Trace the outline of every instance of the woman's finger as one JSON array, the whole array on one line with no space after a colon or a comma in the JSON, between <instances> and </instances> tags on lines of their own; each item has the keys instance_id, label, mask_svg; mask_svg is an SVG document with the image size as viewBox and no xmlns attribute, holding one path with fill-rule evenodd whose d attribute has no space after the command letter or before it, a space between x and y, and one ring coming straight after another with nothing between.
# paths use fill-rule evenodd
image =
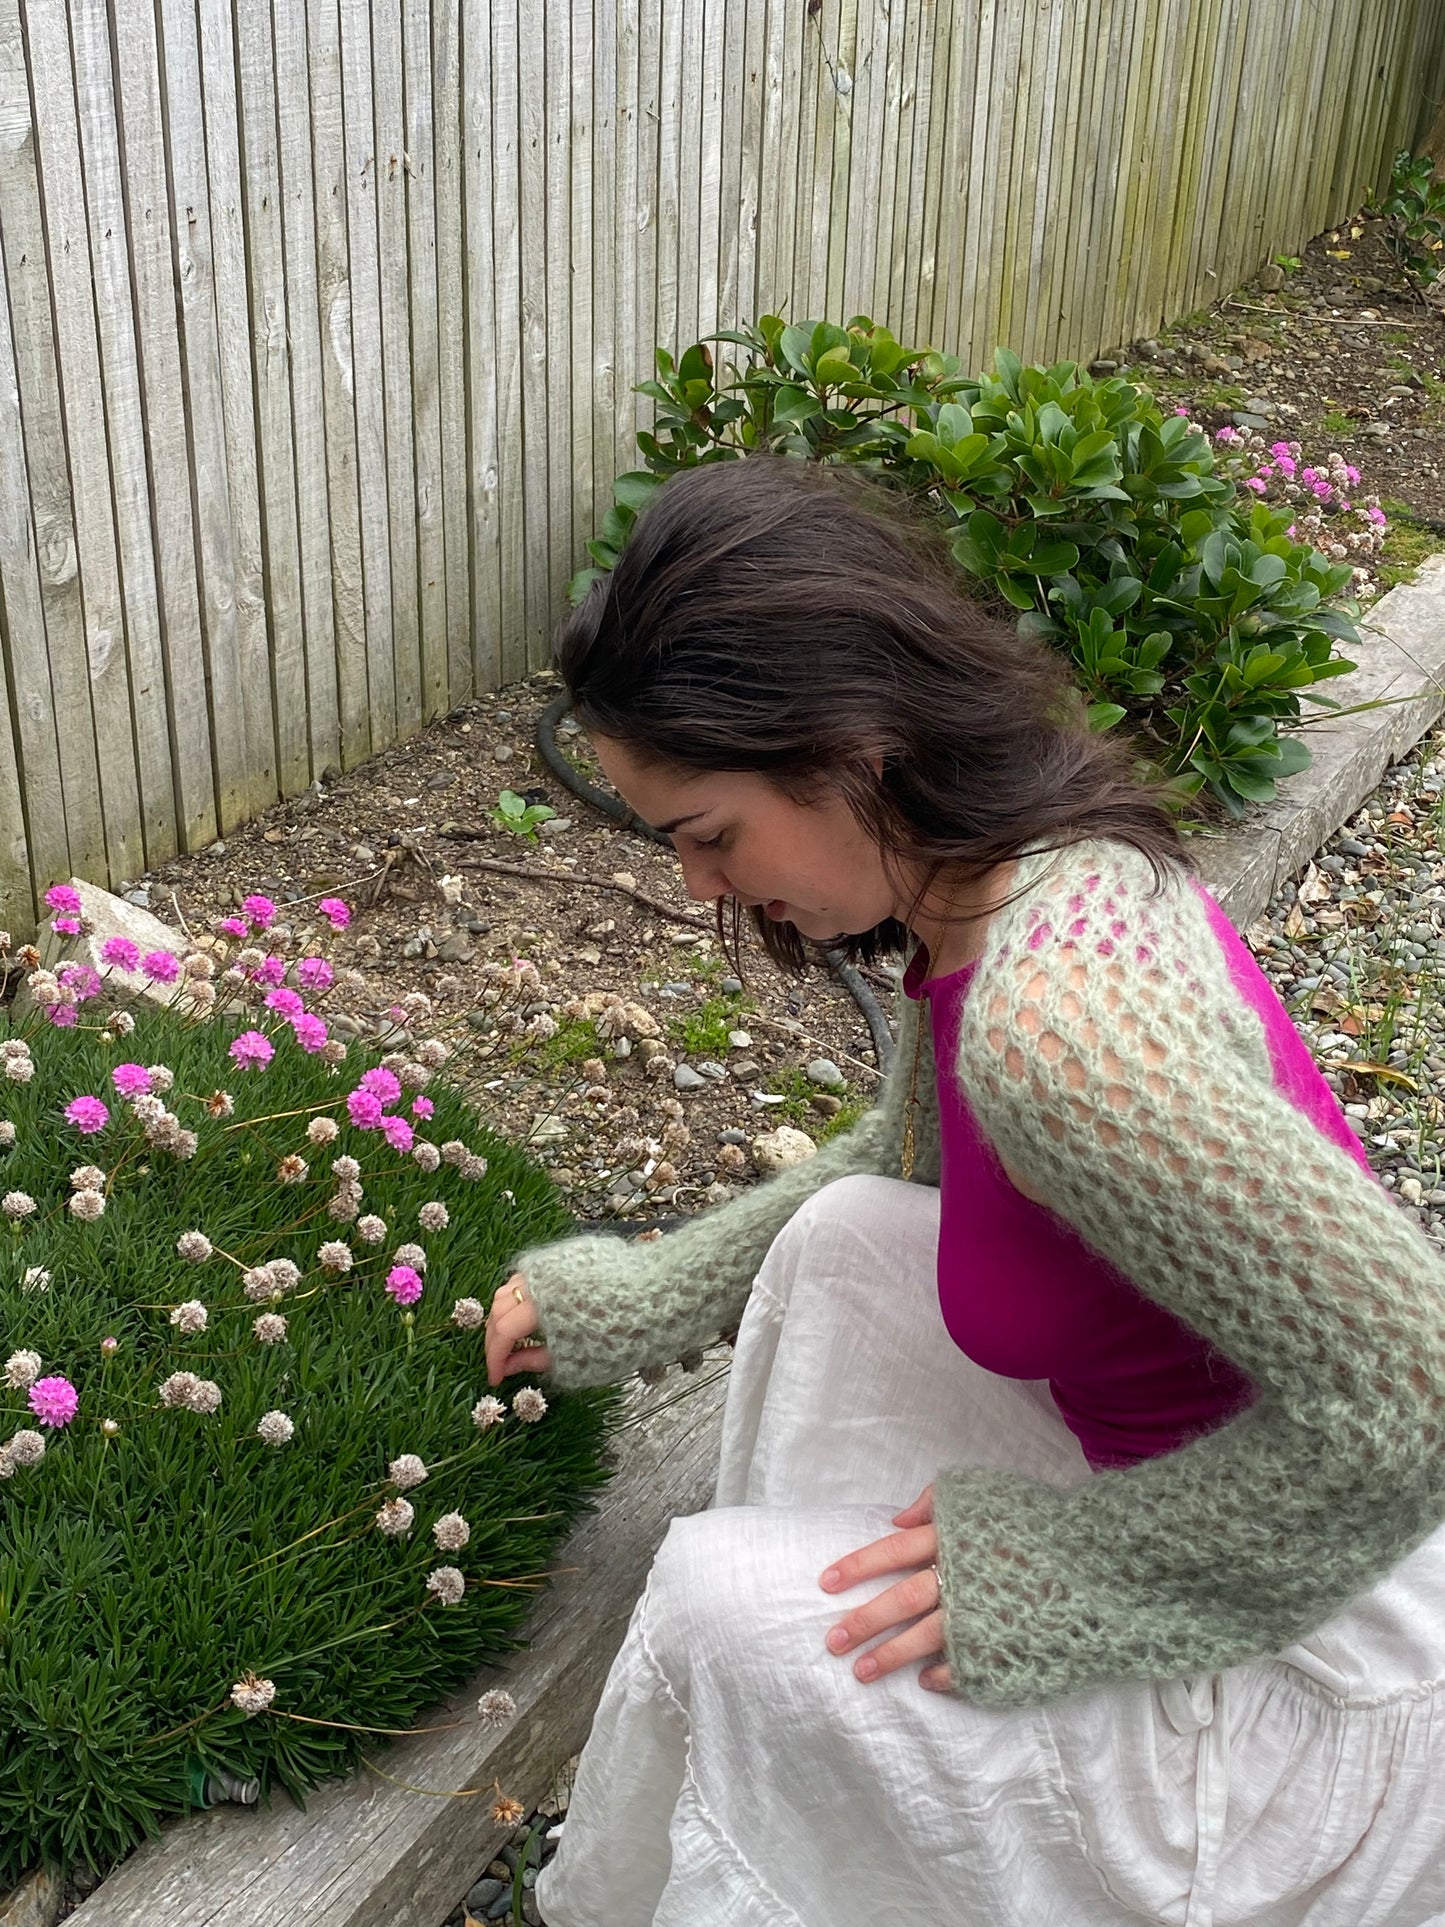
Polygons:
<instances>
[{"instance_id":1,"label":"woman's finger","mask_svg":"<svg viewBox=\"0 0 1445 1927\"><path fill-rule=\"evenodd\" d=\"M935 1528L929 1524L907 1530L891 1533L843 1557L820 1576L820 1585L827 1591L840 1591L855 1585L865 1579L902 1568L927 1565L937 1557L937 1540Z\"/></svg>"},{"instance_id":2,"label":"woman's finger","mask_svg":"<svg viewBox=\"0 0 1445 1927\"><path fill-rule=\"evenodd\" d=\"M839 1653L850 1651L872 1636L919 1614L932 1612L939 1606L939 1587L931 1569L925 1569L886 1589L845 1617L828 1632L826 1643L830 1650Z\"/></svg>"},{"instance_id":3,"label":"woman's finger","mask_svg":"<svg viewBox=\"0 0 1445 1927\"><path fill-rule=\"evenodd\" d=\"M502 1367L502 1377L517 1372L544 1374L551 1370L551 1358L546 1346L537 1346L513 1351L505 1360Z\"/></svg>"},{"instance_id":4,"label":"woman's finger","mask_svg":"<svg viewBox=\"0 0 1445 1927\"><path fill-rule=\"evenodd\" d=\"M953 1688L953 1677L951 1666L946 1663L934 1663L923 1668L919 1676L919 1684L927 1690L943 1692L950 1692Z\"/></svg>"},{"instance_id":5,"label":"woman's finger","mask_svg":"<svg viewBox=\"0 0 1445 1927\"><path fill-rule=\"evenodd\" d=\"M933 1499L934 1485L930 1483L919 1497L893 1516L892 1523L900 1527L914 1526L931 1521L933 1517Z\"/></svg>"},{"instance_id":6,"label":"woman's finger","mask_svg":"<svg viewBox=\"0 0 1445 1927\"><path fill-rule=\"evenodd\" d=\"M935 1659L942 1654L944 1646L944 1619L941 1611L934 1611L913 1625L858 1657L853 1668L855 1676L864 1683L882 1678L904 1666L922 1659Z\"/></svg>"}]
</instances>

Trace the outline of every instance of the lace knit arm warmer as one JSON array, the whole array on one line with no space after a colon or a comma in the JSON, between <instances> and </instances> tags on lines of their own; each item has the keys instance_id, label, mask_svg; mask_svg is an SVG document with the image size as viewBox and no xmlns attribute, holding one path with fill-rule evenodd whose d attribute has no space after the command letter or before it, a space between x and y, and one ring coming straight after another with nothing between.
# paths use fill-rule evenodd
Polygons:
<instances>
[{"instance_id":1,"label":"lace knit arm warmer","mask_svg":"<svg viewBox=\"0 0 1445 1927\"><path fill-rule=\"evenodd\" d=\"M1198 896L1178 874L1153 902L1148 861L1116 843L1077 846L1095 852L997 919L963 1014L956 1067L985 1136L1081 1238L1248 1372L1261 1391L1252 1407L1172 1453L1062 1491L1018 1475L969 1467L943 1472L935 1488L948 1655L957 1692L976 1701L1020 1705L1128 1678L1173 1677L1263 1658L1311 1632L1389 1569L1445 1518L1445 1266L1422 1232L1356 1162L1273 1087L1264 1026L1234 989Z\"/></svg>"},{"instance_id":2,"label":"lace knit arm warmer","mask_svg":"<svg viewBox=\"0 0 1445 1927\"><path fill-rule=\"evenodd\" d=\"M850 1173L897 1171L902 1130L903 1076L908 1072L913 1034L901 1032L893 1066L869 1112L802 1163L772 1177L646 1246L607 1234L583 1234L521 1252L511 1262L525 1274L552 1360L549 1381L565 1388L618 1381L640 1368L670 1363L738 1326L754 1277L774 1237L802 1203L825 1184ZM930 1053L925 1051L919 1081L930 1075ZM930 1137L936 1181L936 1120ZM918 1176L926 1174L921 1155Z\"/></svg>"}]
</instances>

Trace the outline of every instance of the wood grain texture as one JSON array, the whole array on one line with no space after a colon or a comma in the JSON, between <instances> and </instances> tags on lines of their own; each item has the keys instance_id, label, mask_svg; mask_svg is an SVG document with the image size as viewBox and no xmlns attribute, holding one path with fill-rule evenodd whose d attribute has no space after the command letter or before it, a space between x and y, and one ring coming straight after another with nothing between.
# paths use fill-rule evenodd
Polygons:
<instances>
[{"instance_id":1,"label":"wood grain texture","mask_svg":"<svg viewBox=\"0 0 1445 1927\"><path fill-rule=\"evenodd\" d=\"M531 1650L476 1677L418 1725L464 1722L454 1731L401 1740L371 1756L380 1770L325 1785L309 1798L304 1814L282 1795L269 1810L222 1807L168 1827L158 1842L144 1846L69 1917L74 1927L293 1927L319 1921L330 1927L436 1927L510 1831L490 1821L486 1792L495 1778L526 1806L546 1794L554 1770L583 1744L611 1660L669 1520L705 1508L712 1494L725 1383L699 1384L686 1396L628 1434L615 1479L554 1562L563 1570L542 1596L526 1628ZM498 1684L517 1700L518 1716L500 1733L482 1727L474 1717L477 1695ZM650 1401L676 1397L676 1374ZM476 1789L474 1797L435 1798L440 1791Z\"/></svg>"},{"instance_id":2,"label":"wood grain texture","mask_svg":"<svg viewBox=\"0 0 1445 1927\"><path fill-rule=\"evenodd\" d=\"M178 848L192 850L338 765L347 769L452 706L548 663L565 594L654 409L637 391L656 359L772 310L793 321L867 313L905 339L986 367L999 344L1041 361L1124 349L1345 216L1430 120L1445 67L1445 7L1427 0L783 0L365 0L0 0L0 234L18 439L0 463L0 558L11 786L25 830L0 884L0 921L28 936L39 878L75 872L113 885Z\"/></svg>"}]
</instances>

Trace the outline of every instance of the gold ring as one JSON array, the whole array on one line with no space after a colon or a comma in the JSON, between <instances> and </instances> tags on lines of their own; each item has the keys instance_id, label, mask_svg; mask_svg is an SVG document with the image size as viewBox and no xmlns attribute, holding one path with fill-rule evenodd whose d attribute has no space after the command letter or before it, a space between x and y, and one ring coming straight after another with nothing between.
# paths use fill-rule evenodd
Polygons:
<instances>
[{"instance_id":1,"label":"gold ring","mask_svg":"<svg viewBox=\"0 0 1445 1927\"><path fill-rule=\"evenodd\" d=\"M519 1306L526 1302L522 1288L515 1284L513 1287L516 1304Z\"/></svg>"}]
</instances>

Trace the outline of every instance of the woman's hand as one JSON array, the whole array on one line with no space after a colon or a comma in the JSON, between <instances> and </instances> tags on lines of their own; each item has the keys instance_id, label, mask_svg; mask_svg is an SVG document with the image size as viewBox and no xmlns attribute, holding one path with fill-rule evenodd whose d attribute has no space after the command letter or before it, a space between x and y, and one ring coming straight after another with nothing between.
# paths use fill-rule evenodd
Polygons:
<instances>
[{"instance_id":1,"label":"woman's hand","mask_svg":"<svg viewBox=\"0 0 1445 1927\"><path fill-rule=\"evenodd\" d=\"M520 1341L536 1331L539 1324L538 1308L526 1288L525 1274L515 1271L495 1293L487 1321L485 1347L488 1384L494 1386L510 1372L545 1373L551 1369L550 1355L545 1346L518 1347Z\"/></svg>"},{"instance_id":2,"label":"woman's hand","mask_svg":"<svg viewBox=\"0 0 1445 1927\"><path fill-rule=\"evenodd\" d=\"M937 1556L938 1542L933 1517L933 1484L928 1485L918 1499L894 1516L893 1523L903 1528L844 1557L821 1575L820 1584L827 1591L840 1591L879 1574L903 1568L922 1568L847 1616L828 1633L826 1644L835 1654L853 1651L863 1640L922 1613L914 1624L855 1661L854 1675L864 1682L879 1678L920 1658L929 1661L919 1675L920 1684L930 1690L949 1691L953 1684L951 1669L944 1658L944 1622L938 1585L931 1567Z\"/></svg>"}]
</instances>

